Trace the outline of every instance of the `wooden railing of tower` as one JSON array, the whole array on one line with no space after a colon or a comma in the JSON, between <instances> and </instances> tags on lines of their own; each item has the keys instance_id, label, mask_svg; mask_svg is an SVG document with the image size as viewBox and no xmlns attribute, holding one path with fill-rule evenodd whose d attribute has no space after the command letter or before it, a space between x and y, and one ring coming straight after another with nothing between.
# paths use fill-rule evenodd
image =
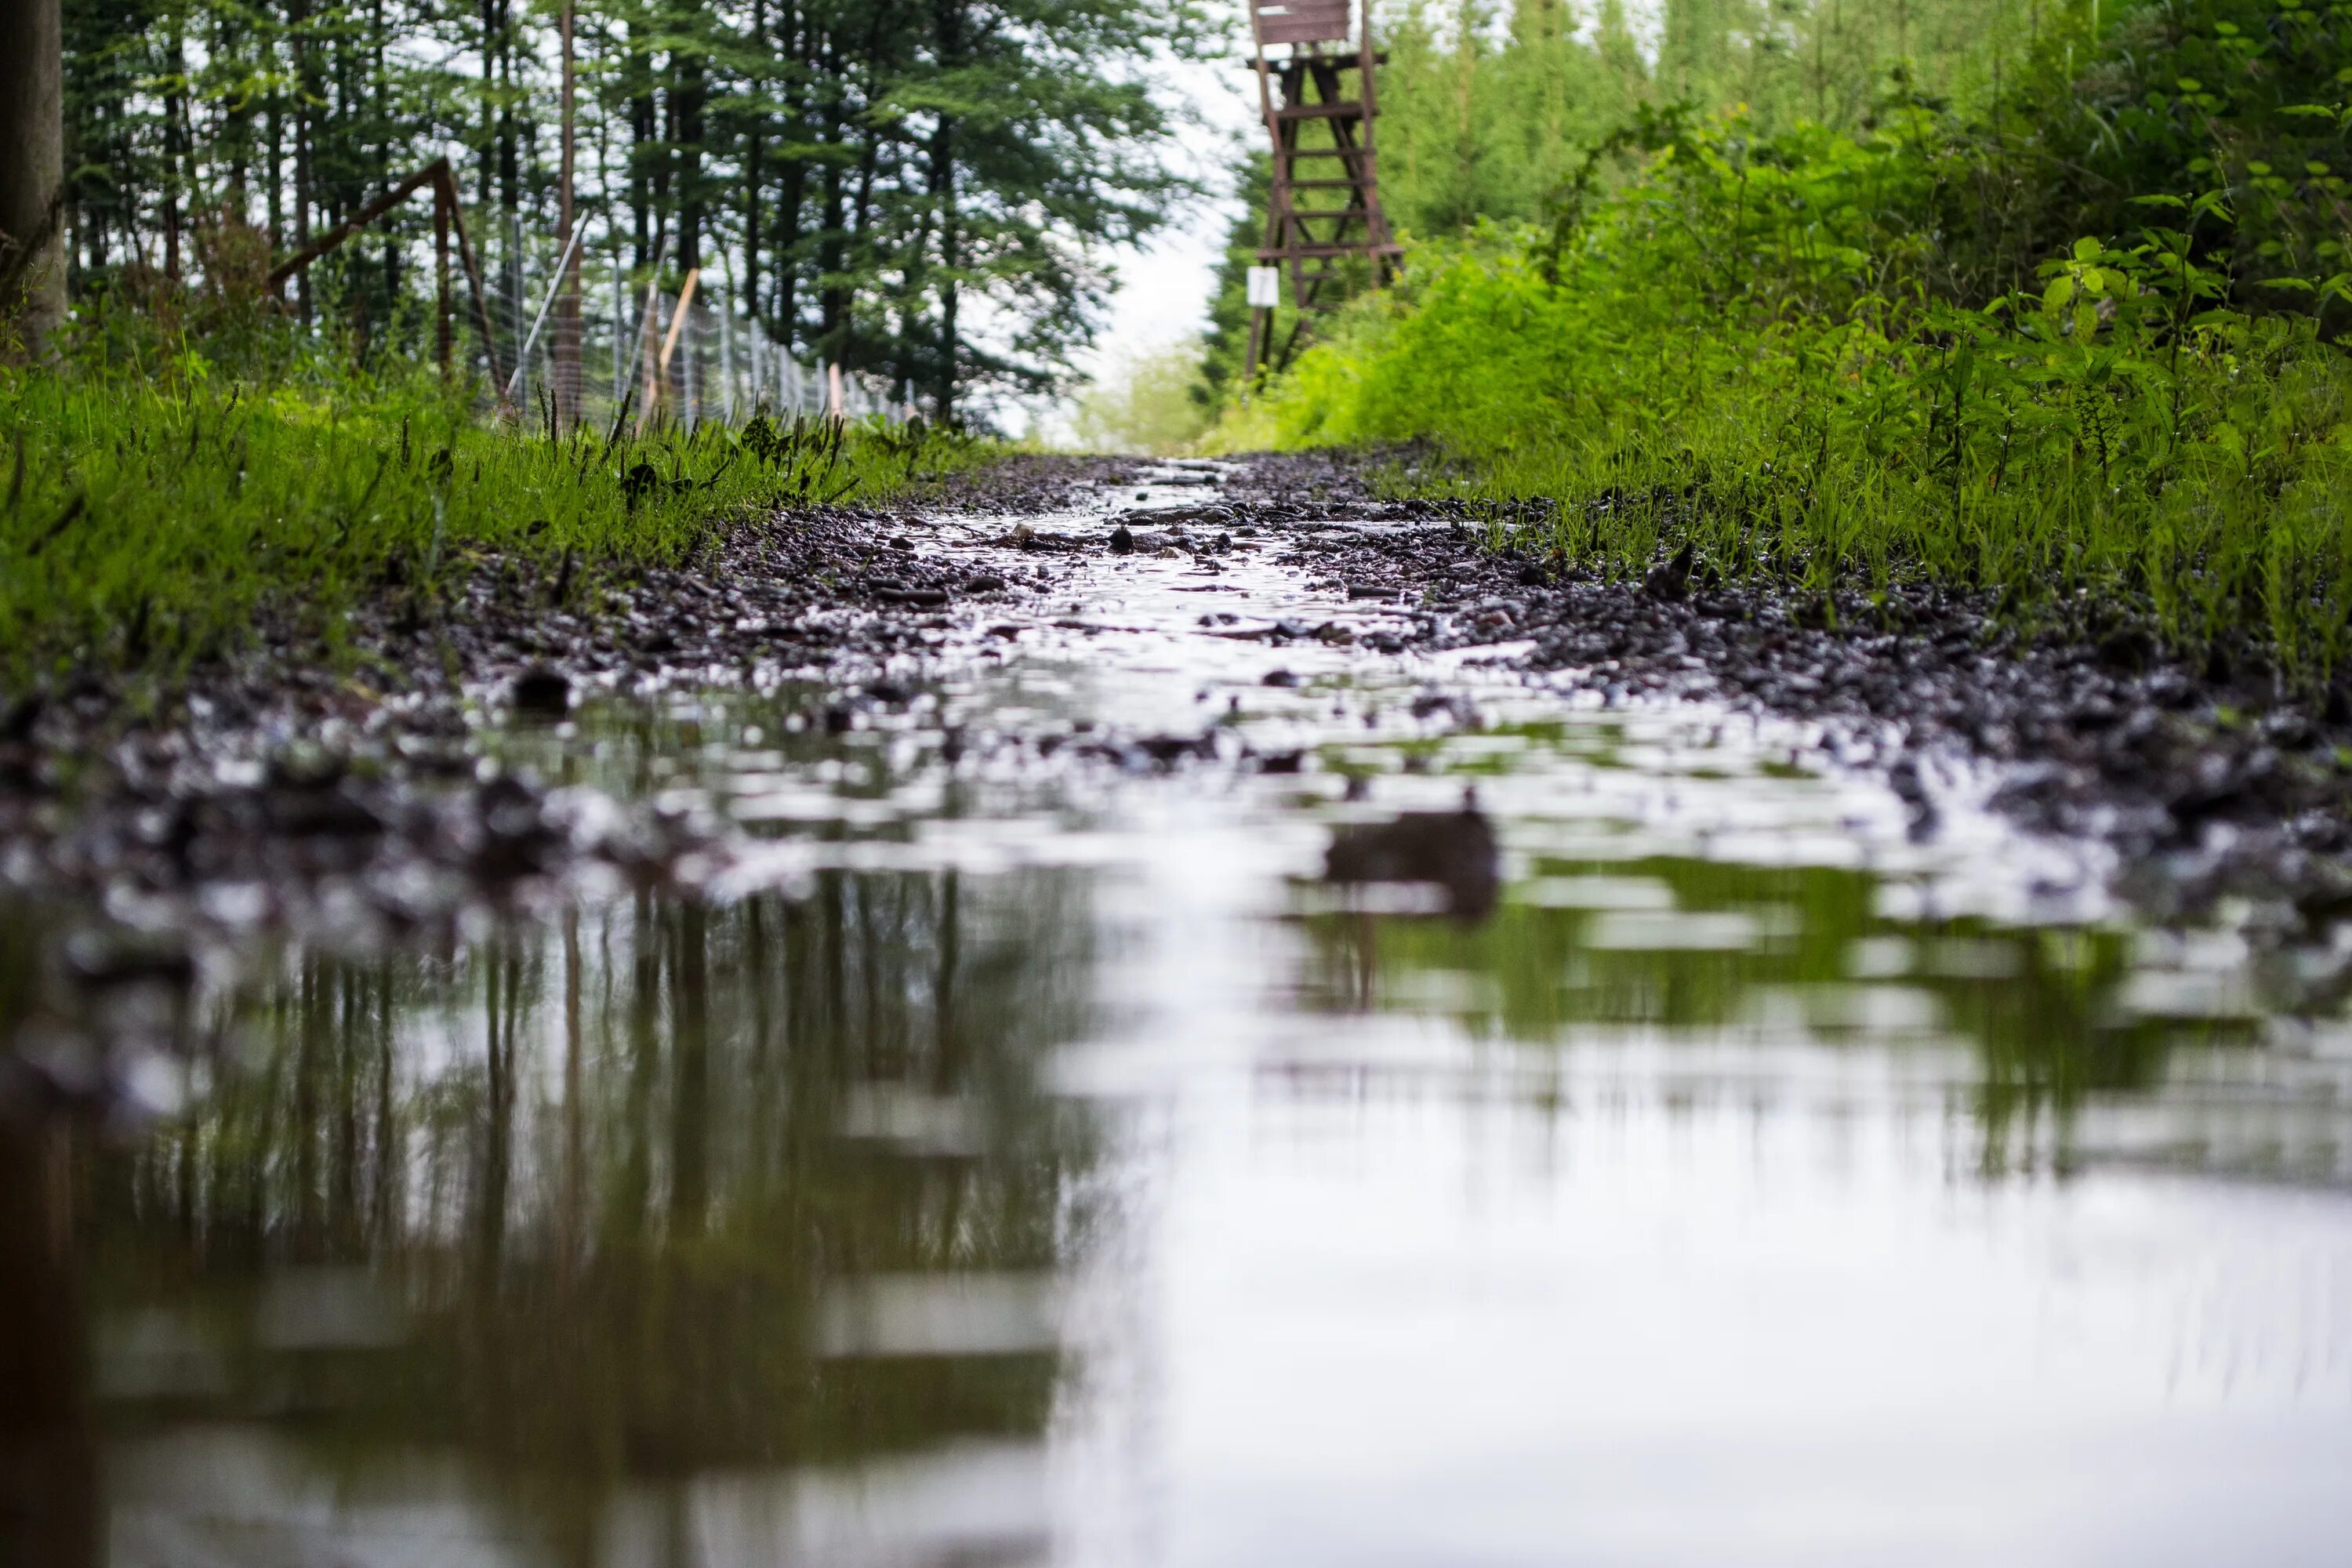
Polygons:
<instances>
[{"instance_id":1,"label":"wooden railing of tower","mask_svg":"<svg viewBox=\"0 0 2352 1568\"><path fill-rule=\"evenodd\" d=\"M1277 367L1287 360L1307 318L1341 303L1347 283L1366 277L1376 286L1387 283L1400 253L1379 203L1374 141L1376 57L1370 47L1370 0L1251 0L1254 54L1264 123L1274 152L1268 206L1257 262L1285 273L1288 299L1299 314L1278 353L1270 342L1274 310L1253 308L1247 367L1251 378L1269 357ZM1328 146L1302 136L1312 124L1328 128ZM1346 96L1347 73L1353 73L1359 96ZM1359 9L1351 47L1350 8Z\"/></svg>"}]
</instances>

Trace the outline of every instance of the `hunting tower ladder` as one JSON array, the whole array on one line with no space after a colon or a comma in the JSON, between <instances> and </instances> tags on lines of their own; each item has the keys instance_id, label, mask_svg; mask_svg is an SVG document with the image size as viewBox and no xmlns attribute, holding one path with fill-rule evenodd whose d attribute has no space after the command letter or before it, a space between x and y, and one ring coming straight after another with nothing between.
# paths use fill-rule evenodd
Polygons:
<instances>
[{"instance_id":1,"label":"hunting tower ladder","mask_svg":"<svg viewBox=\"0 0 2352 1568\"><path fill-rule=\"evenodd\" d=\"M1353 281L1386 284L1401 252L1389 229L1378 196L1373 132L1375 55L1370 47L1370 0L1249 0L1263 121L1272 143L1273 157L1267 216L1252 281L1248 374L1253 379L1264 360L1286 361L1307 316L1338 307ZM1289 300L1300 314L1277 354L1270 340L1281 281L1286 273ZM1359 97L1346 98L1343 76L1353 71ZM1328 139L1301 135L1317 123L1328 128ZM1350 9L1357 13L1351 47Z\"/></svg>"}]
</instances>

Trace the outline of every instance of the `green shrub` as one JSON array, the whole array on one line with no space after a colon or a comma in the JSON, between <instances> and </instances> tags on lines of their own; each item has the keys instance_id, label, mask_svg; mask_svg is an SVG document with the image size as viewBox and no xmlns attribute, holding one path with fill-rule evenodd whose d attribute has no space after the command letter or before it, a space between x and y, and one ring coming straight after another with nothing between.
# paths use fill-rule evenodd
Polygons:
<instances>
[{"instance_id":1,"label":"green shrub","mask_svg":"<svg viewBox=\"0 0 2352 1568\"><path fill-rule=\"evenodd\" d=\"M1650 110L1601 149L1650 152L1638 178L1597 198L1587 177L1564 182L1549 226L1491 227L1414 250L1402 285L1366 302L1217 435L1222 446L1436 440L1455 458L1449 485L1515 518L1550 515L1549 543L1569 556L1635 571L1665 542L1692 543L1725 573L1763 574L1815 588L1919 579L1991 591L2025 620L2087 624L2142 615L2187 647L2249 644L2302 683L2328 679L2352 642L2352 366L2333 336L2352 292L2340 269L2346 90L2352 5L2288 6L2256 41L2230 16L2259 7L2208 2L2143 6L2090 67L2104 81L2126 47L2136 81L2214 49L2271 70L2263 89L2224 100L2192 77L2114 117L2062 179L2048 173L2079 126L2071 109L2024 119L2080 38L2055 35L1999 134L1897 91L1866 128L1759 136L1738 115L1699 126L1685 110ZM2009 214L2109 215L2025 263ZM2289 187L2250 147L2312 153ZM2207 136L2202 153L2179 133L2187 100ZM2290 101L2295 92L2337 83L2325 103Z\"/></svg>"}]
</instances>

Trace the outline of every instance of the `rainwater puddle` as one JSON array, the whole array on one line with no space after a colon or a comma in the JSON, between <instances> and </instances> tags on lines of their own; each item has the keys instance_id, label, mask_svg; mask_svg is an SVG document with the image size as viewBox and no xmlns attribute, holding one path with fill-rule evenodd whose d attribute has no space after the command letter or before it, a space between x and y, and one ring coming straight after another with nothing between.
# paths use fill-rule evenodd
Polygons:
<instances>
[{"instance_id":1,"label":"rainwater puddle","mask_svg":"<svg viewBox=\"0 0 2352 1568\"><path fill-rule=\"evenodd\" d=\"M138 989L17 1007L23 1041L202 1037L216 1049L140 1058L135 1098L178 1111L87 1145L80 1292L19 1361L92 1348L15 1478L95 1474L96 1561L112 1564L863 1564L2339 1563L2352 1513L2352 1031L2324 994L2352 947L2269 958L2236 927L2144 931L2105 898L2095 855L2020 840L1975 808L1985 781L1946 778L1940 831L1915 843L1903 804L1805 731L1695 708L1606 710L1477 666L1364 651L1389 614L1255 557L1012 555L977 543L1005 525L974 520L929 543L1045 579L857 680L855 702L788 672L600 700L567 727L491 736L507 761L734 825L742 846L698 902L619 898L425 953L255 953L168 1004ZM1498 848L1494 883L1326 882L1326 854L1419 868L1464 852L1466 790ZM1276 644L1215 635L1282 620L1304 634ZM43 995L22 941L6 995Z\"/></svg>"}]
</instances>

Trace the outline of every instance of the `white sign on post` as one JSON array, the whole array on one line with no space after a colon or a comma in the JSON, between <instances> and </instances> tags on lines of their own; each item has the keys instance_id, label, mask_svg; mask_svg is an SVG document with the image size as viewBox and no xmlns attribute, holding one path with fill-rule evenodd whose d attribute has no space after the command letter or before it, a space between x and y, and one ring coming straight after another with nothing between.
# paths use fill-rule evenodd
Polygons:
<instances>
[{"instance_id":1,"label":"white sign on post","mask_svg":"<svg viewBox=\"0 0 2352 1568\"><path fill-rule=\"evenodd\" d=\"M1246 270L1246 303L1252 308L1273 309L1280 304L1279 272L1276 268L1253 266Z\"/></svg>"}]
</instances>

